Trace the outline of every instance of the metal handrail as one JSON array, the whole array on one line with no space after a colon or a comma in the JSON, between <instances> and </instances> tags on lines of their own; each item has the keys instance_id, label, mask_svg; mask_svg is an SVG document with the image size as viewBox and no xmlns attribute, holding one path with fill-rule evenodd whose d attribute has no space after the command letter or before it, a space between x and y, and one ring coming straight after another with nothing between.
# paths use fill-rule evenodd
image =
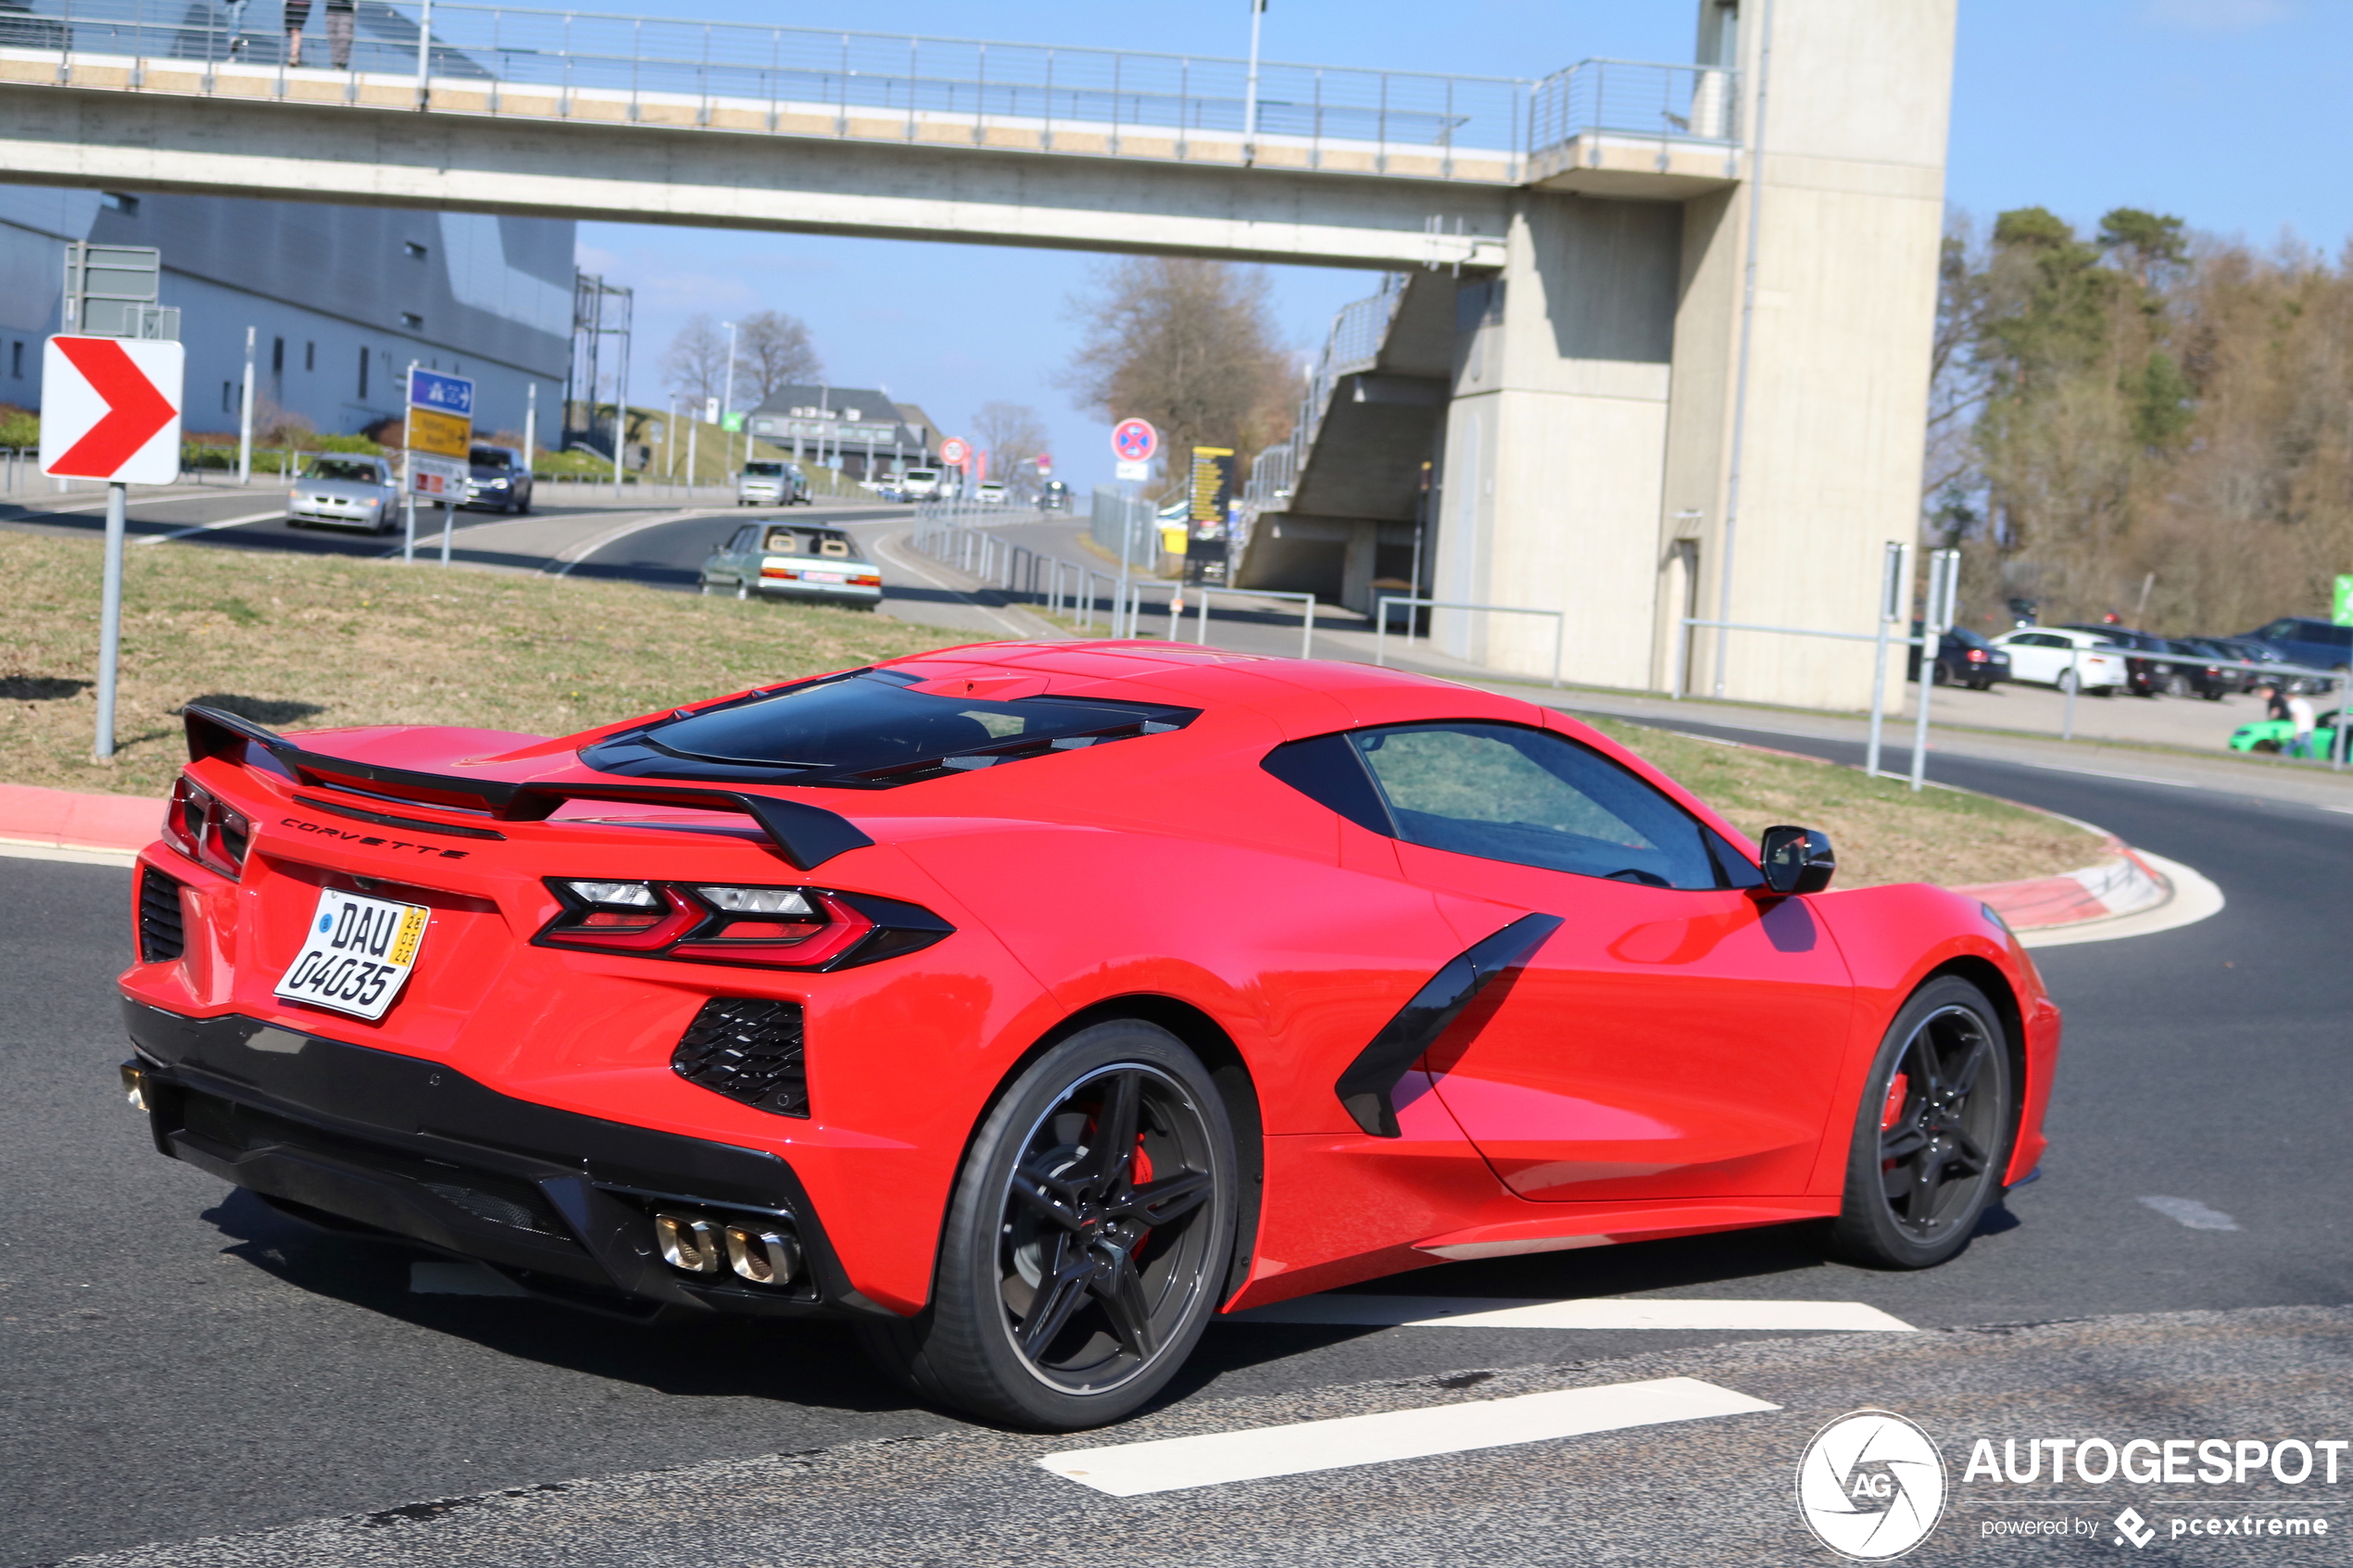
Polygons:
<instances>
[{"instance_id":1,"label":"metal handrail","mask_svg":"<svg viewBox=\"0 0 2353 1568\"><path fill-rule=\"evenodd\" d=\"M1209 646L1208 634L1211 596L1220 594L1239 597L1300 601L1302 606L1302 642L1300 656L1302 659L1311 658L1316 597L1313 593L1250 590L1219 585L1193 584L1200 596L1196 642L1204 647Z\"/></svg>"},{"instance_id":2,"label":"metal handrail","mask_svg":"<svg viewBox=\"0 0 2353 1568\"><path fill-rule=\"evenodd\" d=\"M901 132L860 130L920 142L941 121L980 142L988 123L1013 120L1039 130L1038 150L1168 157L1170 151L1120 144L1142 131L1184 159L1208 140L1270 146L1306 148L1306 167L1340 169L1321 155L1356 146L1367 152L1346 171L1381 175L1392 157L1419 156L1401 175L1453 179L1458 153L1503 158L1504 180L1520 179L1536 83L1533 80L1260 61L1254 100L1246 58L1108 49L482 5L452 0L361 0L349 66L359 74L416 82L418 108L446 112L434 86L489 88L487 113L530 112L505 97L514 87L552 94L560 116L584 97L625 100L634 121L640 105L668 98L694 106L696 128L850 136L852 118L897 122ZM34 0L9 14L19 46L57 50L63 83L94 56L202 66L206 94L215 91L216 70L271 74L283 99L289 69L331 80L349 73L287 66L283 33L258 29L234 35L221 12L172 0ZM1105 137L1107 148L1071 144L1074 132ZM751 110L752 124L716 113L718 107Z\"/></svg>"},{"instance_id":3,"label":"metal handrail","mask_svg":"<svg viewBox=\"0 0 2353 1568\"><path fill-rule=\"evenodd\" d=\"M1385 667L1385 640L1390 606L1402 604L1413 608L1442 608L1543 616L1555 620L1555 629L1552 686L1561 686L1566 617L1563 611L1524 607L1493 605L1459 601L1445 601L1404 596L1381 596L1377 602L1376 625L1376 665ZM1414 634L1410 618L1405 637L1409 647Z\"/></svg>"}]
</instances>

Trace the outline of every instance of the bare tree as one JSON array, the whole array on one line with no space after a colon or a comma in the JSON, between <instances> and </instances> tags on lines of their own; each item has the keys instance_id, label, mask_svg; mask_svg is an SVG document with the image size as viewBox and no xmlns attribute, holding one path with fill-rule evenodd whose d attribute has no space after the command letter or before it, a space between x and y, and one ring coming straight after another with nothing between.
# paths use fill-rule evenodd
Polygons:
<instances>
[{"instance_id":1,"label":"bare tree","mask_svg":"<svg viewBox=\"0 0 2353 1568\"><path fill-rule=\"evenodd\" d=\"M1010 483L1015 482L1020 466L1046 451L1047 435L1035 409L1026 405L1002 401L990 401L980 407L972 422L974 444L988 454L991 476Z\"/></svg>"},{"instance_id":2,"label":"bare tree","mask_svg":"<svg viewBox=\"0 0 2353 1568\"><path fill-rule=\"evenodd\" d=\"M663 354L661 366L665 386L691 403L698 419L701 407L709 398L723 397L726 390L728 365L727 333L708 314L698 313L686 320Z\"/></svg>"},{"instance_id":3,"label":"bare tree","mask_svg":"<svg viewBox=\"0 0 2353 1568\"><path fill-rule=\"evenodd\" d=\"M738 323L736 379L739 401L747 408L757 406L785 386L815 383L824 375L823 365L805 322L786 313L766 309L745 318Z\"/></svg>"},{"instance_id":4,"label":"bare tree","mask_svg":"<svg viewBox=\"0 0 2353 1568\"><path fill-rule=\"evenodd\" d=\"M1271 317L1268 279L1264 270L1200 259L1138 257L1106 263L1094 274L1089 290L1070 300L1068 313L1082 328L1083 341L1063 380L1081 407L1110 420L1140 416L1161 430L1166 456L1181 465L1183 453L1196 445L1234 448L1238 472L1245 472L1257 451L1289 434L1294 389L1291 362Z\"/></svg>"}]
</instances>

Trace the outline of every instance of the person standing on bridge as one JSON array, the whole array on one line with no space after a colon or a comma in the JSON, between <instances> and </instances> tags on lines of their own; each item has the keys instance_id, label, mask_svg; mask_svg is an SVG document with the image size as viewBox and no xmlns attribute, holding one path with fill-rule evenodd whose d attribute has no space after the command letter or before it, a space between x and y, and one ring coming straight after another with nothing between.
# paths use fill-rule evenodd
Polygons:
<instances>
[{"instance_id":1,"label":"person standing on bridge","mask_svg":"<svg viewBox=\"0 0 2353 1568\"><path fill-rule=\"evenodd\" d=\"M332 69L349 70L356 19L356 0L325 0L325 14Z\"/></svg>"},{"instance_id":2,"label":"person standing on bridge","mask_svg":"<svg viewBox=\"0 0 2353 1568\"><path fill-rule=\"evenodd\" d=\"M286 40L286 64L299 68L303 30L308 20L311 0L284 0L283 23Z\"/></svg>"}]
</instances>

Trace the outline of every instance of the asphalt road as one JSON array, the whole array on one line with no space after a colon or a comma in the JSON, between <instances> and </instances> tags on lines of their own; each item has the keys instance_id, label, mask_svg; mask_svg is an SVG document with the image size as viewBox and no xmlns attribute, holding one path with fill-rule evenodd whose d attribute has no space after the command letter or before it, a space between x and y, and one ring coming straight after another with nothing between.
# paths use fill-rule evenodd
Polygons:
<instances>
[{"instance_id":1,"label":"asphalt road","mask_svg":"<svg viewBox=\"0 0 2353 1568\"><path fill-rule=\"evenodd\" d=\"M2014 1193L1957 1261L1920 1274L1876 1273L1826 1261L1802 1228L1446 1266L1385 1286L1424 1296L1863 1301L1930 1333L1793 1336L1691 1331L1220 1324L1168 1402L1130 1427L1074 1441L998 1435L907 1402L867 1374L845 1333L829 1327L635 1330L521 1301L411 1292L410 1255L321 1236L153 1152L110 1083L125 1049L108 980L127 956L127 872L0 859L0 1183L16 1214L0 1253L0 1564L116 1550L126 1562L1021 1562L1104 1551L1147 1562L1828 1562L1797 1526L1788 1490L1799 1447L1822 1422L1865 1403L1906 1412L1934 1428L1955 1473L1970 1436L2347 1436L2353 1311L2353 1264L2341 1192L2353 1189L2352 1075L2338 975L2353 959L2347 814L1947 757L1938 775L2096 822L2220 883L2229 907L2202 924L2127 941L2045 949L2037 959L2070 1016L2043 1179ZM1778 1411L1139 1498L1107 1498L1033 1464L1054 1449L1666 1377L1699 1377ZM1917 1562L2057 1560L2114 1551L2109 1537L2024 1543L1977 1536L1991 1501L1962 1498ZM2332 1542L2168 1543L2196 1561L2346 1562L2353 1464L2339 1489L2272 1490L2336 1522ZM2108 1488L2085 1518L2133 1501L2156 1520L2159 1498ZM2189 1225L2143 1200L2182 1198L2224 1219ZM2191 1504L2259 1502L2253 1489L2189 1488ZM1843 756L1851 747L1774 735L1772 745Z\"/></svg>"},{"instance_id":2,"label":"asphalt road","mask_svg":"<svg viewBox=\"0 0 2353 1568\"><path fill-rule=\"evenodd\" d=\"M1046 624L1005 605L1001 595L968 592L969 584L892 543L913 523L910 508L862 505L748 512L724 505L631 507L548 499L525 517L460 510L448 538L453 561L470 567L626 582L673 591L695 591L704 558L740 523L756 515L849 526L878 554L885 581L884 614L960 633L945 642L1049 633ZM194 547L383 559L402 554L401 537L288 526L283 518L283 491L211 489L161 495L133 495L127 508L126 531L133 548ZM0 526L82 538L104 533L103 496L26 497L0 505ZM428 563L437 561L443 523L438 510L419 510L416 553Z\"/></svg>"}]
</instances>

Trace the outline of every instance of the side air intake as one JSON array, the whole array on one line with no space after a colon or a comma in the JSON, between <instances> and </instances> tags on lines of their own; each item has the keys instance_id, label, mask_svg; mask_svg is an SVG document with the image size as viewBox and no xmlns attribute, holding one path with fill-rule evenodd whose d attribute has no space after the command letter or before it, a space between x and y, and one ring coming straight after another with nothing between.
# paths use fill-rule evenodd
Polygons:
<instances>
[{"instance_id":1,"label":"side air intake","mask_svg":"<svg viewBox=\"0 0 2353 1568\"><path fill-rule=\"evenodd\" d=\"M152 867L141 867L137 905L137 932L141 960L148 963L178 960L184 951L184 928L181 898L182 884Z\"/></svg>"},{"instance_id":2,"label":"side air intake","mask_svg":"<svg viewBox=\"0 0 2353 1568\"><path fill-rule=\"evenodd\" d=\"M804 1056L803 1009L797 1003L762 998L712 997L703 1006L673 1053L673 1070L690 1083L771 1113L805 1118L811 1113Z\"/></svg>"}]
</instances>

